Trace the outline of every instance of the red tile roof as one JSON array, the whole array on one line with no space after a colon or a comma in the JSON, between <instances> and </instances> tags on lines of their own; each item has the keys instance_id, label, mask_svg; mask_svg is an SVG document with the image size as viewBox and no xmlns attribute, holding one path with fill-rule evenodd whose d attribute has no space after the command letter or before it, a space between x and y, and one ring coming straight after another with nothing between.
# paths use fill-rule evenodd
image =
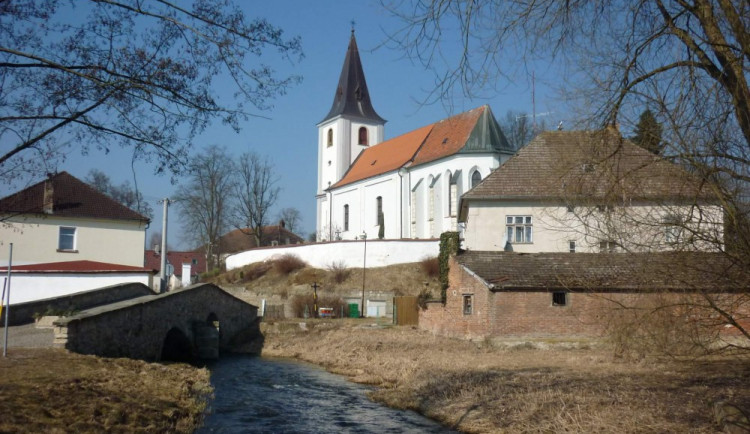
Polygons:
<instances>
[{"instance_id":1,"label":"red tile roof","mask_svg":"<svg viewBox=\"0 0 750 434\"><path fill-rule=\"evenodd\" d=\"M84 218L93 218L117 220L132 220L148 222L149 218L128 208L82 181L65 172L61 172L44 181L42 181L16 193L0 199L0 213L17 215L28 214L44 214L45 184L49 181L52 187L53 207L50 215L65 217Z\"/></svg>"},{"instance_id":2,"label":"red tile roof","mask_svg":"<svg viewBox=\"0 0 750 434\"><path fill-rule=\"evenodd\" d=\"M242 229L236 229L225 234L219 239L217 252L223 254L229 254L248 250L259 247L256 244L255 238L248 227ZM304 239L283 227L274 224L274 226L264 226L260 247L271 246L274 241L279 245L304 243Z\"/></svg>"},{"instance_id":3,"label":"red tile roof","mask_svg":"<svg viewBox=\"0 0 750 434\"><path fill-rule=\"evenodd\" d=\"M358 157L340 181L328 188L335 188L375 176L394 171L402 167L427 163L442 158L456 154L465 149L472 133L476 127L479 120L486 111L489 116L489 107L485 105L426 126L365 149Z\"/></svg>"},{"instance_id":4,"label":"red tile roof","mask_svg":"<svg viewBox=\"0 0 750 434\"><path fill-rule=\"evenodd\" d=\"M135 273L150 272L154 270L147 268L107 263L85 260L79 261L72 261L48 263L30 264L26 265L12 266L12 272L41 273L127 273L131 272ZM7 267L0 267L0 271L5 270L7 273Z\"/></svg>"},{"instance_id":5,"label":"red tile roof","mask_svg":"<svg viewBox=\"0 0 750 434\"><path fill-rule=\"evenodd\" d=\"M167 260L174 268L174 274L178 277L182 275L182 264L187 263L191 264L191 274L196 275L207 271L205 254L199 251L168 251L167 256ZM152 250L145 250L145 267L154 270L158 273L161 269L161 255Z\"/></svg>"}]
</instances>

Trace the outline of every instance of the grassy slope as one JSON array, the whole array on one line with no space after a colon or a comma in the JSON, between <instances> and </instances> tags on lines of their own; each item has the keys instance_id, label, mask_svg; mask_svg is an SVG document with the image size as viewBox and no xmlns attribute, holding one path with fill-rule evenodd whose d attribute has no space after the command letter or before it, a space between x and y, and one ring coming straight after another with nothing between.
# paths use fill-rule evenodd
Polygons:
<instances>
[{"instance_id":1,"label":"grassy slope","mask_svg":"<svg viewBox=\"0 0 750 434\"><path fill-rule=\"evenodd\" d=\"M70 353L62 350L46 349L11 349L7 358L0 358L0 432L192 432L200 423L206 399L211 390L208 371L182 364L162 365L127 359L109 359Z\"/></svg>"},{"instance_id":2,"label":"grassy slope","mask_svg":"<svg viewBox=\"0 0 750 434\"><path fill-rule=\"evenodd\" d=\"M715 432L720 429L713 419L712 403L726 398L742 408L750 408L750 365L747 359L718 359L699 362L649 361L626 363L613 360L607 349L535 349L523 346L514 349L480 346L469 342L438 337L411 327L373 327L354 320L308 321L309 332L302 331L290 324L266 325L266 338L263 355L299 358L325 367L331 371L349 376L356 381L381 386L371 397L394 407L413 409L462 431L471 432Z\"/></svg>"}]
</instances>

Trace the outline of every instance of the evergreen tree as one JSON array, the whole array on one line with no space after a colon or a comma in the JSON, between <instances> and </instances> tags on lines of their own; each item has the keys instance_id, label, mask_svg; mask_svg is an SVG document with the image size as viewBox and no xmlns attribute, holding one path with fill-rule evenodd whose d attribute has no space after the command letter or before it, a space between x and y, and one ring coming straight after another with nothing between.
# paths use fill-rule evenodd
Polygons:
<instances>
[{"instance_id":1,"label":"evergreen tree","mask_svg":"<svg viewBox=\"0 0 750 434\"><path fill-rule=\"evenodd\" d=\"M644 148L657 155L661 154L664 144L661 139L662 133L662 126L656 119L651 111L647 109L641 113L638 124L636 126L635 135L630 139L635 143Z\"/></svg>"}]
</instances>

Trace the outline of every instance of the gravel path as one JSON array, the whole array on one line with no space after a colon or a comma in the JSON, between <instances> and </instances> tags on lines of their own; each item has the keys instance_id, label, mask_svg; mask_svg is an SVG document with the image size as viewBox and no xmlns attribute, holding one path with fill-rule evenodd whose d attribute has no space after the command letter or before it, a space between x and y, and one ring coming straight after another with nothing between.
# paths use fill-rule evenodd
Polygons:
<instances>
[{"instance_id":1,"label":"gravel path","mask_svg":"<svg viewBox=\"0 0 750 434\"><path fill-rule=\"evenodd\" d=\"M54 329L50 328L36 328L35 323L25 324L26 325L12 326L8 328L8 348L16 348L20 347L35 348L52 347L54 336ZM0 340L4 345L5 328L0 326Z\"/></svg>"}]
</instances>

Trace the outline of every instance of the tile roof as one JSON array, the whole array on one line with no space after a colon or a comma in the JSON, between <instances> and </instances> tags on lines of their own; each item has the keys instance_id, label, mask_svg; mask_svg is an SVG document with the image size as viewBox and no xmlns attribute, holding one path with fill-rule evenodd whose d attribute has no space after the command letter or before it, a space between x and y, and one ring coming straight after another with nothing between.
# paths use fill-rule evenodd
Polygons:
<instances>
[{"instance_id":1,"label":"tile roof","mask_svg":"<svg viewBox=\"0 0 750 434\"><path fill-rule=\"evenodd\" d=\"M497 126L489 108L485 105L412 131L368 148L361 152L342 179L329 188L337 188L358 181L393 171L403 167L409 167L430 162L462 152L471 152L475 151L494 152L504 150L509 152L507 142Z\"/></svg>"},{"instance_id":2,"label":"tile roof","mask_svg":"<svg viewBox=\"0 0 750 434\"><path fill-rule=\"evenodd\" d=\"M244 251L259 247L256 245L255 238L248 227L243 229L236 229L225 234L219 239L219 245L217 251L222 254L230 254ZM273 241L276 241L279 245L304 243L304 239L283 227L277 225L264 227L260 247L271 246Z\"/></svg>"},{"instance_id":3,"label":"tile roof","mask_svg":"<svg viewBox=\"0 0 750 434\"><path fill-rule=\"evenodd\" d=\"M205 254L199 251L168 251L167 256L167 260L174 268L174 274L179 277L182 275L182 263L191 263L191 274L196 275L201 273L207 271ZM161 255L152 250L145 250L145 267L159 272L161 269Z\"/></svg>"},{"instance_id":4,"label":"tile roof","mask_svg":"<svg viewBox=\"0 0 750 434\"><path fill-rule=\"evenodd\" d=\"M593 253L529 253L468 251L456 256L457 261L487 282L493 284L496 291L511 290L575 290L624 291L684 290L691 291L746 291L750 286L750 272L723 253L700 252L615 253L611 254Z\"/></svg>"},{"instance_id":5,"label":"tile roof","mask_svg":"<svg viewBox=\"0 0 750 434\"><path fill-rule=\"evenodd\" d=\"M12 266L12 272L39 273L122 273L135 272L139 273L146 272L153 272L152 269L145 267L139 267L84 260L72 261L34 264ZM0 267L0 271L4 270L7 271L7 267Z\"/></svg>"},{"instance_id":6,"label":"tile roof","mask_svg":"<svg viewBox=\"0 0 750 434\"><path fill-rule=\"evenodd\" d=\"M673 199L677 198L694 199L699 195L705 199L709 197L699 180L677 165L655 155L623 138L617 131L607 129L598 131L555 131L543 132L487 177L477 186L462 196L462 214L466 202L475 199L540 199L563 200L572 202L606 198L649 199Z\"/></svg>"},{"instance_id":7,"label":"tile roof","mask_svg":"<svg viewBox=\"0 0 750 434\"><path fill-rule=\"evenodd\" d=\"M90 218L120 220L132 220L148 222L149 218L128 208L84 182L65 172L61 172L47 179L0 200L0 214L11 214L15 215L32 214L45 214L63 217ZM45 195L45 183L51 182L52 189L53 205L51 213L45 213L44 209Z\"/></svg>"}]
</instances>

